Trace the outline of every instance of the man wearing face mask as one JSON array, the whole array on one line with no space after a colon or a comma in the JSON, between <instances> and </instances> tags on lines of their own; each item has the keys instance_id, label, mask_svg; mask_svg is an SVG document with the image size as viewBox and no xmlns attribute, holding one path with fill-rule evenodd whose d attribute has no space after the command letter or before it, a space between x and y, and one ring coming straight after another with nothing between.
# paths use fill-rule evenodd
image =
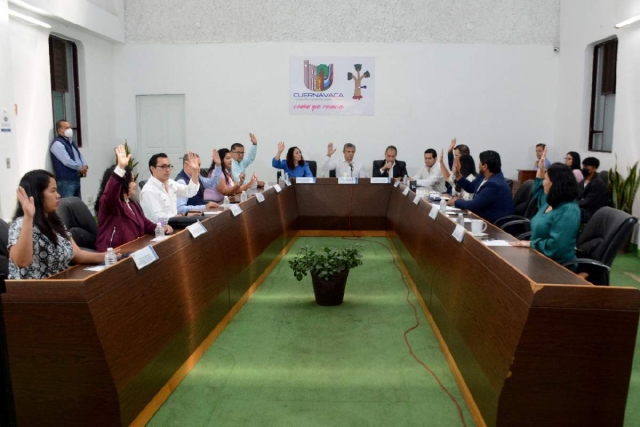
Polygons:
<instances>
[{"instance_id":1,"label":"man wearing face mask","mask_svg":"<svg viewBox=\"0 0 640 427\"><path fill-rule=\"evenodd\" d=\"M581 210L581 223L587 223L596 211L602 207L607 206L608 202L608 194L607 187L597 171L600 163L598 159L594 157L587 157L582 162L582 171L585 178L579 185L579 195L577 202Z\"/></svg>"},{"instance_id":2,"label":"man wearing face mask","mask_svg":"<svg viewBox=\"0 0 640 427\"><path fill-rule=\"evenodd\" d=\"M87 164L75 143L72 142L73 132L70 123L64 120L60 120L56 124L57 135L50 145L50 149L54 171L56 176L57 188L61 198L68 197L81 197L80 184L80 177L86 177L88 168Z\"/></svg>"}]
</instances>

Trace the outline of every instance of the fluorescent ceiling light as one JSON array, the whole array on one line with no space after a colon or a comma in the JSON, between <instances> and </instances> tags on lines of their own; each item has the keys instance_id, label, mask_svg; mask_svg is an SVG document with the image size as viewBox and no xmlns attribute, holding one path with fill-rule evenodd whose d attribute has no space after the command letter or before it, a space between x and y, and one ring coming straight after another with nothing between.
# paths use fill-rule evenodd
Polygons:
<instances>
[{"instance_id":1,"label":"fluorescent ceiling light","mask_svg":"<svg viewBox=\"0 0 640 427\"><path fill-rule=\"evenodd\" d=\"M50 16L50 14L46 11L42 9L36 7L24 1L20 0L9 0L9 3L41 15L46 16Z\"/></svg>"},{"instance_id":2,"label":"fluorescent ceiling light","mask_svg":"<svg viewBox=\"0 0 640 427\"><path fill-rule=\"evenodd\" d=\"M634 17L619 23L614 26L615 28L619 29L630 25L640 20L640 15Z\"/></svg>"},{"instance_id":3,"label":"fluorescent ceiling light","mask_svg":"<svg viewBox=\"0 0 640 427\"><path fill-rule=\"evenodd\" d=\"M9 15L32 24L44 27L44 28L48 29L52 28L50 25L42 21L35 19L23 14L10 9L8 9L8 13Z\"/></svg>"}]
</instances>

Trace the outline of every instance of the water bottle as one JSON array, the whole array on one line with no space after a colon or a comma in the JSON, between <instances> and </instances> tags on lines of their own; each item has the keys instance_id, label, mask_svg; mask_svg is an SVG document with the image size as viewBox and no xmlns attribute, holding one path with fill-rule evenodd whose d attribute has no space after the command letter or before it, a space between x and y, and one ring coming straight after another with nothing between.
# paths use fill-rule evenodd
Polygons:
<instances>
[{"instance_id":1,"label":"water bottle","mask_svg":"<svg viewBox=\"0 0 640 427\"><path fill-rule=\"evenodd\" d=\"M247 201L247 196L246 191L242 191L240 199L241 202L243 202Z\"/></svg>"},{"instance_id":2,"label":"water bottle","mask_svg":"<svg viewBox=\"0 0 640 427\"><path fill-rule=\"evenodd\" d=\"M106 267L113 265L117 262L117 256L114 251L113 248L109 247L105 255L105 259L104 262Z\"/></svg>"},{"instance_id":3,"label":"water bottle","mask_svg":"<svg viewBox=\"0 0 640 427\"><path fill-rule=\"evenodd\" d=\"M405 187L408 183L408 177L406 174L403 178L402 182L404 186L405 184Z\"/></svg>"},{"instance_id":4,"label":"water bottle","mask_svg":"<svg viewBox=\"0 0 640 427\"><path fill-rule=\"evenodd\" d=\"M165 236L165 231L160 222L158 222L155 229L155 237L161 239Z\"/></svg>"},{"instance_id":5,"label":"water bottle","mask_svg":"<svg viewBox=\"0 0 640 427\"><path fill-rule=\"evenodd\" d=\"M456 223L461 226L464 227L464 218L463 213L458 213L458 214L457 218Z\"/></svg>"},{"instance_id":6,"label":"water bottle","mask_svg":"<svg viewBox=\"0 0 640 427\"><path fill-rule=\"evenodd\" d=\"M447 209L446 200L442 198L441 197L440 204L440 211L444 213L446 213L446 207Z\"/></svg>"},{"instance_id":7,"label":"water bottle","mask_svg":"<svg viewBox=\"0 0 640 427\"><path fill-rule=\"evenodd\" d=\"M230 200L228 196L224 196L223 203L223 207L224 209L228 209L230 206Z\"/></svg>"}]
</instances>

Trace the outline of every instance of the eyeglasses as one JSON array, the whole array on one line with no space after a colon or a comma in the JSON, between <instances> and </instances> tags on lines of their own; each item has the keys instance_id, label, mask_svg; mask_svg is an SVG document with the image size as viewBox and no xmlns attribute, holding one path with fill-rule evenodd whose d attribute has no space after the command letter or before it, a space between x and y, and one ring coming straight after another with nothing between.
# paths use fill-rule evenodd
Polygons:
<instances>
[{"instance_id":1,"label":"eyeglasses","mask_svg":"<svg viewBox=\"0 0 640 427\"><path fill-rule=\"evenodd\" d=\"M164 170L171 169L173 169L174 166L172 165L158 165L160 166L155 166L156 168L160 168Z\"/></svg>"},{"instance_id":2,"label":"eyeglasses","mask_svg":"<svg viewBox=\"0 0 640 427\"><path fill-rule=\"evenodd\" d=\"M234 151L231 153L235 153L239 155L244 155L245 153L245 151Z\"/></svg>"}]
</instances>

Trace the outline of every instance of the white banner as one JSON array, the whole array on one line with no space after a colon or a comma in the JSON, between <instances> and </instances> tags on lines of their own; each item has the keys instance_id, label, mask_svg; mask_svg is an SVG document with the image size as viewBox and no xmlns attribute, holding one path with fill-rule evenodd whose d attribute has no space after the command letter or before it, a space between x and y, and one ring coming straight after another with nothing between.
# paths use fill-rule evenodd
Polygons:
<instances>
[{"instance_id":1,"label":"white banner","mask_svg":"<svg viewBox=\"0 0 640 427\"><path fill-rule=\"evenodd\" d=\"M290 115L374 115L375 83L374 57L291 57L290 62Z\"/></svg>"}]
</instances>

